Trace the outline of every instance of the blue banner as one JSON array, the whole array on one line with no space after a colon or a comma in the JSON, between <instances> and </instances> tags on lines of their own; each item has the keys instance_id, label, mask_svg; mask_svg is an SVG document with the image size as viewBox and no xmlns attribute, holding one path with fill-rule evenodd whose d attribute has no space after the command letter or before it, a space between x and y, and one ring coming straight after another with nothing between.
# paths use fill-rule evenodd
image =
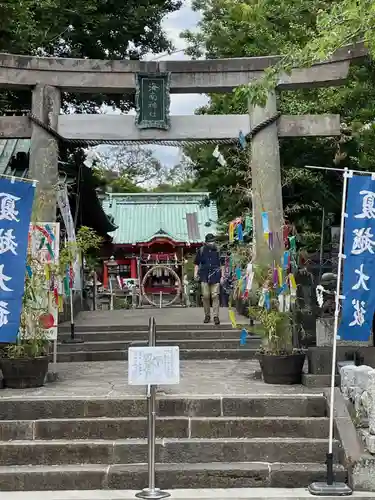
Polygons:
<instances>
[{"instance_id":1,"label":"blue banner","mask_svg":"<svg viewBox=\"0 0 375 500\"><path fill-rule=\"evenodd\" d=\"M355 175L348 179L348 188L346 206L346 214L344 238L343 283L341 294L343 295L341 321L338 334L339 339L347 341L357 341L366 342L370 339L373 317L375 309L375 182L370 175Z\"/></svg>"},{"instance_id":2,"label":"blue banner","mask_svg":"<svg viewBox=\"0 0 375 500\"><path fill-rule=\"evenodd\" d=\"M35 187L29 182L20 181L0 177L0 342L11 343L16 341L19 329L25 280L28 237Z\"/></svg>"}]
</instances>

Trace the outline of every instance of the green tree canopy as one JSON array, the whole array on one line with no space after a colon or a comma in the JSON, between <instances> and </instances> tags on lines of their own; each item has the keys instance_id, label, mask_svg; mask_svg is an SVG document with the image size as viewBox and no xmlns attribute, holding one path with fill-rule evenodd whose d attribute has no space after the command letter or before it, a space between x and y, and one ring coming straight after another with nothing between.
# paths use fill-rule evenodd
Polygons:
<instances>
[{"instance_id":1,"label":"green tree canopy","mask_svg":"<svg viewBox=\"0 0 375 500\"><path fill-rule=\"evenodd\" d=\"M162 29L161 22L165 15L178 9L181 4L180 0L130 0L124 1L102 0L22 0L0 0L0 52L44 56L108 59L138 59L149 52L158 53L171 49L171 44ZM86 103L76 96L65 96L65 102L81 105L81 109L93 110L104 101L110 105L117 105L124 109L128 109L134 97L108 96L85 96ZM20 95L4 91L0 97L0 108L13 107L28 107L29 93Z\"/></svg>"},{"instance_id":2,"label":"green tree canopy","mask_svg":"<svg viewBox=\"0 0 375 500\"><path fill-rule=\"evenodd\" d=\"M307 231L318 232L320 228L322 208L333 215L333 220L340 213L341 177L339 173L307 170L304 165L335 166L357 168L375 170L375 135L373 125L375 114L375 66L369 59L352 67L348 83L343 87L279 92L278 107L283 114L340 113L344 127L352 132L351 137L344 136L337 138L302 138L284 139L280 141L283 185L283 195L286 217ZM344 23L336 28L342 35L331 34L330 43L321 41L322 49L318 51L316 41L322 39L324 29L328 38L328 17L341 6L348 3L353 9L357 2L342 1L338 2L319 0L248 0L244 2L233 0L196 0L193 7L201 11L202 17L198 31L192 32L186 31L182 36L189 42L190 52L193 56L204 55L208 58L265 56L271 54L288 54L283 63L287 67L287 62L299 56L301 64L311 63L328 55L338 47L351 41L343 36L343 26L355 26L358 19L336 18ZM251 205L251 178L249 170L249 154L235 147L220 147L228 166L221 167L212 156L213 147L199 148L191 147L186 150L195 163L199 178L204 179L217 202L222 215L228 219L235 217L248 210ZM247 113L249 93L244 92L227 95L210 95L210 104L196 112L200 113L219 114ZM314 57L308 59L306 53L315 46ZM355 33L363 37L363 31ZM367 19L372 22L369 13ZM302 53L306 56L302 62Z\"/></svg>"}]
</instances>

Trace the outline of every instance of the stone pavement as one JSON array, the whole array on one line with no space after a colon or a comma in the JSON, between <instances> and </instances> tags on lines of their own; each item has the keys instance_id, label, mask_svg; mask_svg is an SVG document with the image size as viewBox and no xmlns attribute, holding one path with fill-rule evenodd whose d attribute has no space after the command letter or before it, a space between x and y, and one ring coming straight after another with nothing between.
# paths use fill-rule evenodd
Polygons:
<instances>
[{"instance_id":1,"label":"stone pavement","mask_svg":"<svg viewBox=\"0 0 375 500\"><path fill-rule=\"evenodd\" d=\"M203 308L192 307L190 308L179 307L171 308L164 308L160 309L151 307L144 307L146 308L123 310L125 309L110 311L86 311L79 314L75 321L79 332L79 326L83 324L88 325L92 324L97 326L110 325L148 325L148 321L151 316L155 317L156 325L163 325L202 324L204 316ZM221 324L230 324L228 308L221 308L220 313ZM236 313L236 319L241 324L249 324L249 319Z\"/></svg>"},{"instance_id":2,"label":"stone pavement","mask_svg":"<svg viewBox=\"0 0 375 500\"><path fill-rule=\"evenodd\" d=\"M259 361L237 360L187 360L180 363L180 384L175 386L158 386L158 392L162 395L195 396L216 396L237 395L241 396L258 395L280 395L313 394L322 393L321 389L314 389L301 386L285 386L265 384L262 380L254 380L254 372L259 369ZM30 397L53 398L80 397L119 398L145 395L145 388L137 386L129 386L127 382L127 361L107 362L59 363L58 368L59 380L37 389L14 390L6 389L1 392L1 398L12 397L19 398Z\"/></svg>"},{"instance_id":3,"label":"stone pavement","mask_svg":"<svg viewBox=\"0 0 375 500\"><path fill-rule=\"evenodd\" d=\"M171 500L277 500L303 500L315 498L304 489L254 488L250 489L246 488L240 489L220 489L186 490L171 490ZM130 500L135 498L136 491L128 490L101 490L83 491L27 492L8 492L0 494L0 498L6 500L40 500L41 495L46 500ZM357 500L374 499L374 493L356 492L350 498ZM334 500L342 497L330 497L323 497L327 500Z\"/></svg>"}]
</instances>

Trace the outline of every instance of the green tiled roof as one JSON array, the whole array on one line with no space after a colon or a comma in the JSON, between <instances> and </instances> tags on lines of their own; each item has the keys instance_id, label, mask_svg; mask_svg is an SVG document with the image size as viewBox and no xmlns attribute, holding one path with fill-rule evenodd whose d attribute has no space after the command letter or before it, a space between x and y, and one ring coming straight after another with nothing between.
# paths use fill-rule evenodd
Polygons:
<instances>
[{"instance_id":1,"label":"green tiled roof","mask_svg":"<svg viewBox=\"0 0 375 500\"><path fill-rule=\"evenodd\" d=\"M30 139L0 139L0 174L10 174L9 163L12 157L14 157L21 152L28 153L30 146ZM18 175L22 176L23 172L22 173L18 173Z\"/></svg>"},{"instance_id":2,"label":"green tiled roof","mask_svg":"<svg viewBox=\"0 0 375 500\"><path fill-rule=\"evenodd\" d=\"M150 241L154 237L164 233L175 241L190 243L198 243L203 242L206 234L217 232L217 209L215 203L211 202L209 207L203 206L202 201L208 197L208 193L193 193L130 193L108 194L103 202L103 208L107 215L113 216L114 222L119 228L111 234L114 244L133 244Z\"/></svg>"}]
</instances>

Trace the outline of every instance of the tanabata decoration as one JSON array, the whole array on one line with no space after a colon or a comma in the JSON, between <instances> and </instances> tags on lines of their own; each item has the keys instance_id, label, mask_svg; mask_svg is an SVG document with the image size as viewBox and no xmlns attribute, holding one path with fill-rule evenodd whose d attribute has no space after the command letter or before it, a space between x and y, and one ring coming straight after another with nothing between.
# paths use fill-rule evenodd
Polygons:
<instances>
[{"instance_id":1,"label":"tanabata decoration","mask_svg":"<svg viewBox=\"0 0 375 500\"><path fill-rule=\"evenodd\" d=\"M290 236L289 239L289 247L291 252L296 252L297 249L296 244L296 236Z\"/></svg>"},{"instance_id":2,"label":"tanabata decoration","mask_svg":"<svg viewBox=\"0 0 375 500\"><path fill-rule=\"evenodd\" d=\"M237 225L237 233L238 239L239 241L243 241L244 237L243 239L243 230L242 223L241 223Z\"/></svg>"},{"instance_id":3,"label":"tanabata decoration","mask_svg":"<svg viewBox=\"0 0 375 500\"><path fill-rule=\"evenodd\" d=\"M219 150L219 148L217 145L216 147L212 154L213 156L218 162L221 166L226 166L227 164L226 160L225 159Z\"/></svg>"},{"instance_id":4,"label":"tanabata decoration","mask_svg":"<svg viewBox=\"0 0 375 500\"><path fill-rule=\"evenodd\" d=\"M235 234L236 234L238 241L243 241L244 237L244 233L243 220L241 217L239 217L229 223L229 228L228 233L230 242L233 242L235 238Z\"/></svg>"},{"instance_id":5,"label":"tanabata decoration","mask_svg":"<svg viewBox=\"0 0 375 500\"><path fill-rule=\"evenodd\" d=\"M263 233L268 233L270 232L269 225L269 220L268 213L266 212L262 212L262 221Z\"/></svg>"},{"instance_id":6,"label":"tanabata decoration","mask_svg":"<svg viewBox=\"0 0 375 500\"><path fill-rule=\"evenodd\" d=\"M278 283L280 287L282 286L283 282L283 271L281 267L279 266L277 267L278 277Z\"/></svg>"},{"instance_id":7,"label":"tanabata decoration","mask_svg":"<svg viewBox=\"0 0 375 500\"><path fill-rule=\"evenodd\" d=\"M247 340L248 334L247 330L246 329L242 329L240 336L240 344L241 346L245 345Z\"/></svg>"},{"instance_id":8,"label":"tanabata decoration","mask_svg":"<svg viewBox=\"0 0 375 500\"><path fill-rule=\"evenodd\" d=\"M234 241L234 233L235 227L233 222L230 222L229 227L229 241L232 242Z\"/></svg>"},{"instance_id":9,"label":"tanabata decoration","mask_svg":"<svg viewBox=\"0 0 375 500\"><path fill-rule=\"evenodd\" d=\"M253 228L253 224L252 217L250 215L246 215L245 220L245 231L248 235L252 230Z\"/></svg>"},{"instance_id":10,"label":"tanabata decoration","mask_svg":"<svg viewBox=\"0 0 375 500\"><path fill-rule=\"evenodd\" d=\"M290 236L289 239L290 259L290 263L291 269L294 273L298 266L297 261L297 253L296 236Z\"/></svg>"},{"instance_id":11,"label":"tanabata decoration","mask_svg":"<svg viewBox=\"0 0 375 500\"><path fill-rule=\"evenodd\" d=\"M270 250L274 250L274 235L270 228L269 220L269 216L267 212L262 212L261 216L262 218L262 225L264 238Z\"/></svg>"},{"instance_id":12,"label":"tanabata decoration","mask_svg":"<svg viewBox=\"0 0 375 500\"><path fill-rule=\"evenodd\" d=\"M264 295L264 303L267 310L270 310L271 308L270 292L267 290Z\"/></svg>"},{"instance_id":13,"label":"tanabata decoration","mask_svg":"<svg viewBox=\"0 0 375 500\"><path fill-rule=\"evenodd\" d=\"M246 139L242 131L239 132L238 141L240 145L243 150L246 149Z\"/></svg>"},{"instance_id":14,"label":"tanabata decoration","mask_svg":"<svg viewBox=\"0 0 375 500\"><path fill-rule=\"evenodd\" d=\"M297 286L294 275L293 274L289 274L289 280L291 295L292 297L296 297L297 293Z\"/></svg>"},{"instance_id":15,"label":"tanabata decoration","mask_svg":"<svg viewBox=\"0 0 375 500\"><path fill-rule=\"evenodd\" d=\"M232 326L232 328L237 328L237 323L234 311L233 310L229 310L229 318L231 322Z\"/></svg>"}]
</instances>

